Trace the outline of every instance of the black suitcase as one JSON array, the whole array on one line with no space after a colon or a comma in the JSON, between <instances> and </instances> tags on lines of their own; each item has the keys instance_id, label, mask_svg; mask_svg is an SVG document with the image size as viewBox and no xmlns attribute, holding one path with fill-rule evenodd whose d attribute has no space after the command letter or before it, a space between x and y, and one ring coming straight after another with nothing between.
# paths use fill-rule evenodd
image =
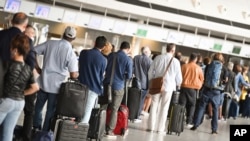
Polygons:
<instances>
[{"instance_id":1,"label":"black suitcase","mask_svg":"<svg viewBox=\"0 0 250 141\"><path fill-rule=\"evenodd\" d=\"M178 104L173 104L171 108L170 117L168 125L168 132L166 133L171 134L173 133L171 132L174 132L179 136L182 131L183 133L184 127L184 119L185 107Z\"/></svg>"},{"instance_id":2,"label":"black suitcase","mask_svg":"<svg viewBox=\"0 0 250 141\"><path fill-rule=\"evenodd\" d=\"M102 138L105 132L106 115L106 110L103 110L98 108L94 108L92 111L91 116L89 123L88 138L90 139L94 139L98 141L100 141Z\"/></svg>"},{"instance_id":3,"label":"black suitcase","mask_svg":"<svg viewBox=\"0 0 250 141\"><path fill-rule=\"evenodd\" d=\"M224 97L224 99L222 107L222 114L225 120L227 119L229 115L229 111L231 100L232 100L230 94L228 94L226 93Z\"/></svg>"},{"instance_id":4,"label":"black suitcase","mask_svg":"<svg viewBox=\"0 0 250 141\"><path fill-rule=\"evenodd\" d=\"M56 125L54 133L55 137L54 141L86 141L87 139L87 137L89 125L84 123L76 123L75 121L62 119L58 119L56 122Z\"/></svg>"},{"instance_id":5,"label":"black suitcase","mask_svg":"<svg viewBox=\"0 0 250 141\"><path fill-rule=\"evenodd\" d=\"M86 86L82 84L76 80L69 79L69 80L61 85L60 90L60 94L58 95L58 99L56 107L56 115L61 116L72 117L76 118L76 121L80 121L82 120L86 105L87 102L88 90L87 86Z\"/></svg>"},{"instance_id":6,"label":"black suitcase","mask_svg":"<svg viewBox=\"0 0 250 141\"><path fill-rule=\"evenodd\" d=\"M178 104L179 102L180 92L178 91L173 91L171 98L170 104L168 112L168 114L167 118L169 119L171 114L171 110L174 104Z\"/></svg>"},{"instance_id":7,"label":"black suitcase","mask_svg":"<svg viewBox=\"0 0 250 141\"><path fill-rule=\"evenodd\" d=\"M128 89L128 97L127 106L129 110L129 120L133 120L138 118L139 111L140 109L141 95L142 91L139 89L135 87L132 87Z\"/></svg>"}]
</instances>

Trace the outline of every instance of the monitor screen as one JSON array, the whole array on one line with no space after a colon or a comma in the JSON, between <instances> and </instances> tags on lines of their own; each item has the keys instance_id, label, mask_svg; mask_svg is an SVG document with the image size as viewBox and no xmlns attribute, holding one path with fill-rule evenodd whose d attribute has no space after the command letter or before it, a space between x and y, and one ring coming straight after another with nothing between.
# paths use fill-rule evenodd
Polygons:
<instances>
[{"instance_id":1,"label":"monitor screen","mask_svg":"<svg viewBox=\"0 0 250 141\"><path fill-rule=\"evenodd\" d=\"M240 54L241 48L240 46L234 46L233 49L232 53L236 54Z\"/></svg>"},{"instance_id":2,"label":"monitor screen","mask_svg":"<svg viewBox=\"0 0 250 141\"><path fill-rule=\"evenodd\" d=\"M213 50L220 51L222 50L222 44L215 43L213 47Z\"/></svg>"},{"instance_id":3,"label":"monitor screen","mask_svg":"<svg viewBox=\"0 0 250 141\"><path fill-rule=\"evenodd\" d=\"M19 11L20 3L21 5L21 0L7 0L4 8L5 11L11 12L15 13Z\"/></svg>"},{"instance_id":4,"label":"monitor screen","mask_svg":"<svg viewBox=\"0 0 250 141\"><path fill-rule=\"evenodd\" d=\"M47 18L50 11L50 7L48 6L41 5L37 5L35 12L35 15L36 17Z\"/></svg>"}]
</instances>

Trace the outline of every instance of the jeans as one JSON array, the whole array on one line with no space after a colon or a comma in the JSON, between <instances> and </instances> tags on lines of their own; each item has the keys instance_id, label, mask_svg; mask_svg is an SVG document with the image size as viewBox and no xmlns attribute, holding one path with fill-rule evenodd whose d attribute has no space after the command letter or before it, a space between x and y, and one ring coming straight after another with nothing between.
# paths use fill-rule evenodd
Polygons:
<instances>
[{"instance_id":1,"label":"jeans","mask_svg":"<svg viewBox=\"0 0 250 141\"><path fill-rule=\"evenodd\" d=\"M2 98L4 99L0 99L0 124L2 127L0 135L0 141L12 141L14 129L17 123L19 117L24 107L24 100L19 101L8 98Z\"/></svg>"},{"instance_id":2,"label":"jeans","mask_svg":"<svg viewBox=\"0 0 250 141\"><path fill-rule=\"evenodd\" d=\"M33 124L33 119L35 107L36 94L31 94L33 95L29 95L25 96L25 100L24 113L23 130L23 140L27 141L31 141L31 137Z\"/></svg>"},{"instance_id":3,"label":"jeans","mask_svg":"<svg viewBox=\"0 0 250 141\"><path fill-rule=\"evenodd\" d=\"M148 91L143 89L142 90L141 97L140 106L138 112L138 117L139 117L143 109L144 102Z\"/></svg>"},{"instance_id":4,"label":"jeans","mask_svg":"<svg viewBox=\"0 0 250 141\"><path fill-rule=\"evenodd\" d=\"M57 94L45 92L41 90L40 89L37 95L37 98L35 106L35 111L33 123L33 127L37 128L41 128L42 122L42 111L44 106L47 100L47 109L45 118L42 130L45 131L49 131L50 129L50 125L51 121L54 116L56 108Z\"/></svg>"},{"instance_id":5,"label":"jeans","mask_svg":"<svg viewBox=\"0 0 250 141\"><path fill-rule=\"evenodd\" d=\"M82 121L82 123L89 123L89 118L90 120L92 110L96 102L96 100L98 96L99 95L94 92L90 90L89 89L88 94L87 101L84 114Z\"/></svg>"},{"instance_id":6,"label":"jeans","mask_svg":"<svg viewBox=\"0 0 250 141\"><path fill-rule=\"evenodd\" d=\"M148 129L151 130L162 132L165 131L166 124L168 113L169 108L173 91L164 91L160 94L152 95L152 100L151 107L149 115L148 124Z\"/></svg>"},{"instance_id":7,"label":"jeans","mask_svg":"<svg viewBox=\"0 0 250 141\"><path fill-rule=\"evenodd\" d=\"M193 120L196 104L196 95L197 91L195 89L187 88L181 88L179 103L179 104L184 106L186 107L187 119L187 124L193 124Z\"/></svg>"},{"instance_id":8,"label":"jeans","mask_svg":"<svg viewBox=\"0 0 250 141\"><path fill-rule=\"evenodd\" d=\"M221 92L219 90L215 90L207 89L205 88L203 92L204 92L201 98L200 104L198 108L197 118L194 119L194 126L197 127L198 127L201 122L203 115L208 103L211 102L212 106L212 109L213 113L211 122L212 130L213 131L217 131L218 125L218 109L220 105L220 96Z\"/></svg>"},{"instance_id":9,"label":"jeans","mask_svg":"<svg viewBox=\"0 0 250 141\"><path fill-rule=\"evenodd\" d=\"M117 121L117 113L122 101L124 94L124 89L120 89L122 90L113 90L112 93L112 101L110 105L111 110L110 121L107 123L109 123L106 128L106 131L109 132L113 131L115 128Z\"/></svg>"}]
</instances>

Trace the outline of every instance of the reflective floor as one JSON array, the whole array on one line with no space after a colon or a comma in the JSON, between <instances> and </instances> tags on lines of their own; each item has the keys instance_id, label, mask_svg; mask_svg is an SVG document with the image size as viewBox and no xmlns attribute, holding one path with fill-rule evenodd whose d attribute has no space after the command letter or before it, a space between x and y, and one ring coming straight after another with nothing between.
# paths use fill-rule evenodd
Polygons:
<instances>
[{"instance_id":1,"label":"reflective floor","mask_svg":"<svg viewBox=\"0 0 250 141\"><path fill-rule=\"evenodd\" d=\"M185 127L185 130L178 136L174 133L171 135L154 133L148 132L146 131L147 125L147 120L148 116L145 116L141 118L143 119L141 123L129 123L129 130L127 135L123 137L119 136L115 139L108 139L104 137L101 141L229 141L229 133L230 125L235 124L246 124L250 125L250 119L238 118L236 120L232 119L228 119L227 121L219 121L218 135L213 135L211 134L211 130L210 121L212 120L205 119L203 123L196 131L192 131L189 129ZM23 118L23 114L22 114L19 119L18 124L21 125L22 123Z\"/></svg>"},{"instance_id":2,"label":"reflective floor","mask_svg":"<svg viewBox=\"0 0 250 141\"><path fill-rule=\"evenodd\" d=\"M229 141L229 133L230 125L235 124L249 124L250 126L250 119L239 118L235 120L231 119L226 120L228 121L220 121L219 123L218 134L216 135L212 135L211 132L211 125L210 127L211 120L205 119L203 123L196 131L192 131L189 129L185 127L185 129L183 133L182 132L180 136L178 136L174 133L171 135L165 134L151 133L146 131L147 123L147 117L144 117L142 123L129 123L129 131L127 136L123 137L119 137L115 140L118 141ZM112 139L109 139L103 138L103 141L107 141Z\"/></svg>"}]
</instances>

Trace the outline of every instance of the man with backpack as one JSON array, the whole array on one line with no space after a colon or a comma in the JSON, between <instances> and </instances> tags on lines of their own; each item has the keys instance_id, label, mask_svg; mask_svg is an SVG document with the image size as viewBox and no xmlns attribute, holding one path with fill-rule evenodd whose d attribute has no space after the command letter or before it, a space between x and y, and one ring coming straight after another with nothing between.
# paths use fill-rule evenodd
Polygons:
<instances>
[{"instance_id":1,"label":"man with backpack","mask_svg":"<svg viewBox=\"0 0 250 141\"><path fill-rule=\"evenodd\" d=\"M221 95L220 95L224 88L223 87L221 84L220 78L223 65L223 55L220 53L216 53L213 58L213 60L207 67L205 75L204 89L203 94L201 98L200 104L198 108L198 111L197 116L194 120L194 126L190 129L192 130L196 130L198 127L202 119L203 115L203 114L208 103L211 102L213 107L213 112L211 124L212 126L212 134L219 134L217 133L218 123L218 109L220 105Z\"/></svg>"}]
</instances>

